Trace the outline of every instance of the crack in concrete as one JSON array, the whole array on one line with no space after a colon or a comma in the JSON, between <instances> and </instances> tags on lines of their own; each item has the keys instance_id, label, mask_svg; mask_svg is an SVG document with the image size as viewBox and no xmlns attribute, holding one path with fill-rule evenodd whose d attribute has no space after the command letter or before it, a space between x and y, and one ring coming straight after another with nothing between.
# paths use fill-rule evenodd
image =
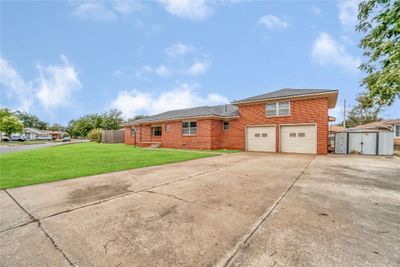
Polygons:
<instances>
[{"instance_id":1,"label":"crack in concrete","mask_svg":"<svg viewBox=\"0 0 400 267\"><path fill-rule=\"evenodd\" d=\"M92 206L98 205L112 200L122 198L126 196L143 192L156 188L168 185L185 180L186 180L205 174L220 170L217 168L213 169L192 175L174 180L172 181L149 187L144 189L135 191L131 191L127 193L104 199L99 201L93 202L88 204L65 210L36 219L19 203L14 198L8 191L4 190L22 210L30 216L31 221L0 231L1 233L21 227L28 225L28 224L37 222L41 220L57 216L66 213Z\"/></svg>"},{"instance_id":2,"label":"crack in concrete","mask_svg":"<svg viewBox=\"0 0 400 267\"><path fill-rule=\"evenodd\" d=\"M75 266L72 261L68 258L61 248L56 244L54 240L46 230L42 227L40 219L35 218L35 217L22 206L7 190L4 190L7 195L15 202L17 206L29 216L32 220L30 223L34 222L37 222L37 225L38 227L50 241L55 249L58 250L71 266ZM29 223L24 224L26 225L29 224ZM15 226L14 229L16 228Z\"/></svg>"},{"instance_id":3,"label":"crack in concrete","mask_svg":"<svg viewBox=\"0 0 400 267\"><path fill-rule=\"evenodd\" d=\"M312 159L302 171L295 179L285 192L283 193L270 209L265 212L253 226L252 230L248 233L242 236L241 240L238 242L228 255L222 259L220 261L216 266L220 266L227 267L233 260L236 256L239 251L246 245L256 232L261 226L268 218L280 203L286 196L309 167L313 161L316 157L315 155Z\"/></svg>"},{"instance_id":4,"label":"crack in concrete","mask_svg":"<svg viewBox=\"0 0 400 267\"><path fill-rule=\"evenodd\" d=\"M216 211L220 211L222 209L217 209L200 203L194 202L196 201L191 201L181 198L178 197L172 194L163 193L149 190L147 190L143 192L145 192L153 194L156 194L164 196L173 198L183 202L193 204L199 206Z\"/></svg>"}]
</instances>

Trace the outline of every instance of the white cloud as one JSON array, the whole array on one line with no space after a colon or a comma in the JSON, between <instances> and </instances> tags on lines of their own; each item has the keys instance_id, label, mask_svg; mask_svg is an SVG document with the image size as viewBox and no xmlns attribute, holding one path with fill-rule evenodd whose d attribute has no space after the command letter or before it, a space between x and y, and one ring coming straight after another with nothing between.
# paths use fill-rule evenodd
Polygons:
<instances>
[{"instance_id":1,"label":"white cloud","mask_svg":"<svg viewBox=\"0 0 400 267\"><path fill-rule=\"evenodd\" d=\"M339 19L344 28L348 30L354 30L355 25L357 24L358 8L360 1L361 0L341 0L338 2L339 14Z\"/></svg>"},{"instance_id":2,"label":"white cloud","mask_svg":"<svg viewBox=\"0 0 400 267\"><path fill-rule=\"evenodd\" d=\"M117 17L114 12L105 7L102 3L98 2L85 2L81 4L73 11L73 15L83 20L93 19L93 20L110 22L111 21L115 20Z\"/></svg>"},{"instance_id":3,"label":"white cloud","mask_svg":"<svg viewBox=\"0 0 400 267\"><path fill-rule=\"evenodd\" d=\"M319 6L313 5L311 10L314 15L320 16L322 14L322 10L318 7Z\"/></svg>"},{"instance_id":4,"label":"white cloud","mask_svg":"<svg viewBox=\"0 0 400 267\"><path fill-rule=\"evenodd\" d=\"M323 32L316 39L313 44L311 55L313 61L321 65L325 66L330 65L334 65L339 66L349 71L356 72L360 63L360 59L352 56L346 50L345 46L337 42L332 36L327 33Z\"/></svg>"},{"instance_id":5,"label":"white cloud","mask_svg":"<svg viewBox=\"0 0 400 267\"><path fill-rule=\"evenodd\" d=\"M67 57L61 54L61 58L64 64L58 65L50 65L44 66L40 64L37 64L37 68L39 75L34 79L30 81L27 81L20 77L18 73L6 60L0 57L0 84L5 90L7 97L18 104L12 108L29 112L40 105L48 109L68 106L72 104L72 94L80 88L81 86L78 76L73 66L68 61Z\"/></svg>"},{"instance_id":6,"label":"white cloud","mask_svg":"<svg viewBox=\"0 0 400 267\"><path fill-rule=\"evenodd\" d=\"M288 21L284 18L280 18L274 15L269 14L264 16L259 19L258 23L270 29L283 29L288 27L289 25Z\"/></svg>"},{"instance_id":7,"label":"white cloud","mask_svg":"<svg viewBox=\"0 0 400 267\"><path fill-rule=\"evenodd\" d=\"M17 103L16 109L23 111L28 111L32 109L33 103L32 90L32 86L30 82L26 82L25 80L21 78L17 71L12 67L6 59L0 57L0 84L5 92L8 98L16 101Z\"/></svg>"},{"instance_id":8,"label":"white cloud","mask_svg":"<svg viewBox=\"0 0 400 267\"><path fill-rule=\"evenodd\" d=\"M164 7L166 11L181 18L196 20L203 19L211 15L213 11L210 1L202 0L158 0Z\"/></svg>"},{"instance_id":9,"label":"white cloud","mask_svg":"<svg viewBox=\"0 0 400 267\"><path fill-rule=\"evenodd\" d=\"M172 57L175 56L181 56L185 55L194 51L194 47L193 46L184 44L179 42L171 46L166 48L165 51L167 55Z\"/></svg>"},{"instance_id":10,"label":"white cloud","mask_svg":"<svg viewBox=\"0 0 400 267\"><path fill-rule=\"evenodd\" d=\"M207 70L209 66L209 63L206 61L202 61L204 62L196 62L189 67L185 72L191 75L197 75L204 74Z\"/></svg>"},{"instance_id":11,"label":"white cloud","mask_svg":"<svg viewBox=\"0 0 400 267\"><path fill-rule=\"evenodd\" d=\"M78 76L74 68L68 61L67 56L61 55L63 63L62 65L54 65L42 66L41 64L37 64L37 69L39 70L40 76L38 80L38 86L36 94L37 97L41 103L45 108L53 108L69 106L72 103L71 98L74 92L80 88L81 84L78 78Z\"/></svg>"},{"instance_id":12,"label":"white cloud","mask_svg":"<svg viewBox=\"0 0 400 267\"><path fill-rule=\"evenodd\" d=\"M93 20L100 21L109 22L113 21L117 19L121 16L128 16L135 11L140 11L144 9L144 5L138 1L126 1L122 0L108 1L98 1L94 0L92 1L88 0L90 1L79 2L72 14L77 17L83 20Z\"/></svg>"},{"instance_id":13,"label":"white cloud","mask_svg":"<svg viewBox=\"0 0 400 267\"><path fill-rule=\"evenodd\" d=\"M111 107L121 110L125 116L130 117L140 114L155 114L170 110L188 108L198 106L211 105L215 105L229 103L229 100L225 97L215 93L211 93L204 97L200 95L196 92L197 85L193 85L185 83L181 83L174 89L158 94L152 94L143 92L136 90L126 91L128 90L120 91L116 99L111 102Z\"/></svg>"},{"instance_id":14,"label":"white cloud","mask_svg":"<svg viewBox=\"0 0 400 267\"><path fill-rule=\"evenodd\" d=\"M156 74L160 76L165 77L169 76L171 74L171 70L167 67L165 65L161 65L159 66L154 70Z\"/></svg>"}]
</instances>

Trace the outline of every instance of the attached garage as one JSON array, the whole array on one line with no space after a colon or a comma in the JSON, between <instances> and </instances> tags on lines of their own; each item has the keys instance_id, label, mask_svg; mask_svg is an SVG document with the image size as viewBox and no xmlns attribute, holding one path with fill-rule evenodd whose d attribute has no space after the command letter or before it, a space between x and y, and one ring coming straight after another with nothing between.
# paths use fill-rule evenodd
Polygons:
<instances>
[{"instance_id":1,"label":"attached garage","mask_svg":"<svg viewBox=\"0 0 400 267\"><path fill-rule=\"evenodd\" d=\"M310 125L280 125L280 151L288 153L302 153L317 154L317 133L316 124Z\"/></svg>"},{"instance_id":2,"label":"attached garage","mask_svg":"<svg viewBox=\"0 0 400 267\"><path fill-rule=\"evenodd\" d=\"M276 127L274 126L253 126L251 127L247 127L247 143L247 150L250 151L274 152L276 152Z\"/></svg>"}]
</instances>

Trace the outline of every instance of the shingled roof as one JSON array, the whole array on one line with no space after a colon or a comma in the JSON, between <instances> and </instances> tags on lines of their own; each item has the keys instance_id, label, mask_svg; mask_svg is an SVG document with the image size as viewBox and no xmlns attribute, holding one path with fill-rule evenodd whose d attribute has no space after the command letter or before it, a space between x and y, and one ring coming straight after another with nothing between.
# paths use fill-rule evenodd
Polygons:
<instances>
[{"instance_id":1,"label":"shingled roof","mask_svg":"<svg viewBox=\"0 0 400 267\"><path fill-rule=\"evenodd\" d=\"M233 104L237 104L247 102L252 102L260 100L276 99L297 96L301 96L318 94L327 93L337 93L338 91L339 90L327 89L297 89L285 88L279 90L251 97L250 97L236 101L233 102Z\"/></svg>"},{"instance_id":2,"label":"shingled roof","mask_svg":"<svg viewBox=\"0 0 400 267\"><path fill-rule=\"evenodd\" d=\"M169 111L140 119L132 121L125 123L125 127L130 125L147 123L152 122L165 121L169 120L190 118L201 117L211 117L213 116L221 118L226 118L238 116L238 109L236 106L228 104L229 105L209 106L205 106L183 109Z\"/></svg>"}]
</instances>

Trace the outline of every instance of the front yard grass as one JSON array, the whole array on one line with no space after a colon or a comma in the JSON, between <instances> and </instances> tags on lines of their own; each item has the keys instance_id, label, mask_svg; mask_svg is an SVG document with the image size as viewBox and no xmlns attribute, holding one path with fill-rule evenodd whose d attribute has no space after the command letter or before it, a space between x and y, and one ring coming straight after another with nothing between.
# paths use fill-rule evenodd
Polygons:
<instances>
[{"instance_id":1,"label":"front yard grass","mask_svg":"<svg viewBox=\"0 0 400 267\"><path fill-rule=\"evenodd\" d=\"M165 150L138 148L122 144L108 144L84 143L50 147L46 148L2 154L0 156L0 188L9 188L42 183L116 171L158 165L208 157L218 155L215 153L201 153L193 151Z\"/></svg>"}]
</instances>

